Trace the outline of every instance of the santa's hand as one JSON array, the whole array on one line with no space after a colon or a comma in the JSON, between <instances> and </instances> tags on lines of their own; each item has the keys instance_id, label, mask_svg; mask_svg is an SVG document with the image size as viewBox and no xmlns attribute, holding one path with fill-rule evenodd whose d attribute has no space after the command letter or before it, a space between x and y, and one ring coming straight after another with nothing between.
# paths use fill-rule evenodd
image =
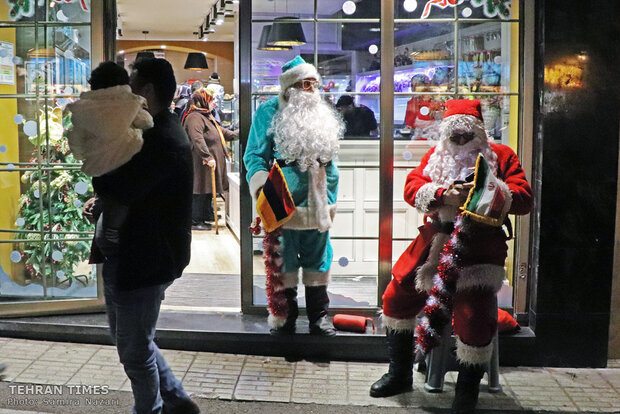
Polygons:
<instances>
[{"instance_id":1,"label":"santa's hand","mask_svg":"<svg viewBox=\"0 0 620 414\"><path fill-rule=\"evenodd\" d=\"M443 194L443 202L445 205L460 206L464 204L467 199L469 191L474 185L473 183L466 183L462 184L455 184L450 186Z\"/></svg>"}]
</instances>

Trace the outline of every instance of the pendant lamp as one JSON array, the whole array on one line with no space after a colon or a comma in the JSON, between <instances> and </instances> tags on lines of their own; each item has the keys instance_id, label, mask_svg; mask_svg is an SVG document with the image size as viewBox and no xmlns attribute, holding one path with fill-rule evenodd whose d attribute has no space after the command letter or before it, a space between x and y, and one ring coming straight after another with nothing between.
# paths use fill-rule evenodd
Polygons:
<instances>
[{"instance_id":1,"label":"pendant lamp","mask_svg":"<svg viewBox=\"0 0 620 414\"><path fill-rule=\"evenodd\" d=\"M136 61L140 59L154 59L155 57L154 53L150 51L141 51L137 53L136 57Z\"/></svg>"},{"instance_id":2,"label":"pendant lamp","mask_svg":"<svg viewBox=\"0 0 620 414\"><path fill-rule=\"evenodd\" d=\"M183 69L194 70L200 70L207 69L208 67L206 58L204 54L195 52L189 52Z\"/></svg>"},{"instance_id":3,"label":"pendant lamp","mask_svg":"<svg viewBox=\"0 0 620 414\"><path fill-rule=\"evenodd\" d=\"M259 41L258 50L273 51L291 50L293 48L290 46L276 46L268 43L269 36L271 31L271 25L267 25L263 27Z\"/></svg>"},{"instance_id":4,"label":"pendant lamp","mask_svg":"<svg viewBox=\"0 0 620 414\"><path fill-rule=\"evenodd\" d=\"M299 22L279 22L282 20L299 20L295 17L279 17L274 19L274 20L268 40L268 44L272 44L276 46L297 46L305 44L306 40L301 23Z\"/></svg>"}]
</instances>

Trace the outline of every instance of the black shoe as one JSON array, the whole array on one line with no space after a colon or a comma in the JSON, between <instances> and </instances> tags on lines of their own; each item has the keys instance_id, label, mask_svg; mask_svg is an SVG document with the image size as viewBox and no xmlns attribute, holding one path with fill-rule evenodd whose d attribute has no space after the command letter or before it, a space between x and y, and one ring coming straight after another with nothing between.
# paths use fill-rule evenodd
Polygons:
<instances>
[{"instance_id":1,"label":"black shoe","mask_svg":"<svg viewBox=\"0 0 620 414\"><path fill-rule=\"evenodd\" d=\"M185 400L182 404L177 406L173 408L168 408L165 403L163 406L162 414L200 414L200 410L198 406L194 401L190 400Z\"/></svg>"},{"instance_id":2,"label":"black shoe","mask_svg":"<svg viewBox=\"0 0 620 414\"><path fill-rule=\"evenodd\" d=\"M293 335L296 333L296 329L295 324L289 325L285 324L284 326L277 328L271 328L270 330L270 334L275 336L288 335Z\"/></svg>"},{"instance_id":3,"label":"black shoe","mask_svg":"<svg viewBox=\"0 0 620 414\"><path fill-rule=\"evenodd\" d=\"M203 231L211 230L212 228L211 224L207 223L202 224L192 225L192 230Z\"/></svg>"},{"instance_id":4,"label":"black shoe","mask_svg":"<svg viewBox=\"0 0 620 414\"><path fill-rule=\"evenodd\" d=\"M337 332L332 323L327 315L325 315L309 325L309 330L311 335L328 336L336 336Z\"/></svg>"},{"instance_id":5,"label":"black shoe","mask_svg":"<svg viewBox=\"0 0 620 414\"><path fill-rule=\"evenodd\" d=\"M414 388L412 387L413 381L412 377L402 378L395 376L390 373L385 373L379 380L372 384L369 394L370 396L375 398L388 397L410 391Z\"/></svg>"},{"instance_id":6,"label":"black shoe","mask_svg":"<svg viewBox=\"0 0 620 414\"><path fill-rule=\"evenodd\" d=\"M413 376L413 333L405 331L399 333L388 328L386 335L389 359L389 368L388 372L372 385L369 393L371 397L386 397L398 394L412 390Z\"/></svg>"},{"instance_id":7,"label":"black shoe","mask_svg":"<svg viewBox=\"0 0 620 414\"><path fill-rule=\"evenodd\" d=\"M214 222L215 220L216 219L212 216L208 217L205 221L206 222ZM222 217L219 213L217 216L217 217L219 221Z\"/></svg>"},{"instance_id":8,"label":"black shoe","mask_svg":"<svg viewBox=\"0 0 620 414\"><path fill-rule=\"evenodd\" d=\"M480 382L484 373L484 367L477 365L467 365L459 364L459 372L455 389L455 398L454 398L451 410L451 414L475 414L478 400Z\"/></svg>"}]
</instances>

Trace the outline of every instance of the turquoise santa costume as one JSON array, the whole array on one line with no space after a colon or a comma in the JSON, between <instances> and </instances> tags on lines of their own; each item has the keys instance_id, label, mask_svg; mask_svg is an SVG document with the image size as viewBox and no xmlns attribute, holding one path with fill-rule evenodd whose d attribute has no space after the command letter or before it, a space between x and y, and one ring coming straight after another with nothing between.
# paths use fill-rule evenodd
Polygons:
<instances>
[{"instance_id":1,"label":"turquoise santa costume","mask_svg":"<svg viewBox=\"0 0 620 414\"><path fill-rule=\"evenodd\" d=\"M247 171L247 179L252 197L255 202L275 161L280 167L295 205L295 212L279 231L278 265L281 269L276 280L267 286L269 317L269 323L272 333L294 333L296 319L298 315L297 290L300 269L305 287L307 311L311 334L334 335L335 331L327 316L329 301L327 291L333 254L329 236L329 231L335 214L339 175L334 158L338 148L338 137L342 135L344 128L338 115L317 95L312 96L313 100L326 114L326 128L315 127L316 123L310 125L311 130L306 129L307 134L294 134L295 127L287 129L281 127L289 121L287 113L294 110L291 95L316 92L301 91L299 82L305 79L321 80L315 67L298 56L282 67L282 73L279 78L281 89L280 95L261 105L255 112L243 160ZM305 148L309 148L325 134L330 135L319 155L309 161ZM309 122L303 114L290 125ZM309 146L291 144L301 142L307 136Z\"/></svg>"}]
</instances>

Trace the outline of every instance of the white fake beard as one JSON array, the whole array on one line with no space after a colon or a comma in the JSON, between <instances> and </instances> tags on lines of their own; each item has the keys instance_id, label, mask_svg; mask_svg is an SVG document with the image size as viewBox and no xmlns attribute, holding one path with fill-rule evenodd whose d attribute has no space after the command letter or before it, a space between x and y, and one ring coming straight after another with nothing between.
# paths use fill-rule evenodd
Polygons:
<instances>
[{"instance_id":1,"label":"white fake beard","mask_svg":"<svg viewBox=\"0 0 620 414\"><path fill-rule=\"evenodd\" d=\"M308 92L292 87L289 91L288 103L277 112L273 119L269 132L274 134L275 149L286 162L296 162L302 172L311 167L315 168L319 166L319 162L327 163L336 157L339 149L339 138L343 136L345 127L341 117L328 103L324 101L318 91Z\"/></svg>"},{"instance_id":2,"label":"white fake beard","mask_svg":"<svg viewBox=\"0 0 620 414\"><path fill-rule=\"evenodd\" d=\"M481 127L478 119L470 115L449 116L443 120L440 129L440 141L423 171L424 175L430 177L433 182L445 186L451 185L456 180L463 180L472 173L479 153L483 154L488 163L493 174L496 176L497 156L490 146L490 139L483 127ZM458 145L451 142L449 138L455 127L468 129L474 131L474 139L463 145Z\"/></svg>"}]
</instances>

